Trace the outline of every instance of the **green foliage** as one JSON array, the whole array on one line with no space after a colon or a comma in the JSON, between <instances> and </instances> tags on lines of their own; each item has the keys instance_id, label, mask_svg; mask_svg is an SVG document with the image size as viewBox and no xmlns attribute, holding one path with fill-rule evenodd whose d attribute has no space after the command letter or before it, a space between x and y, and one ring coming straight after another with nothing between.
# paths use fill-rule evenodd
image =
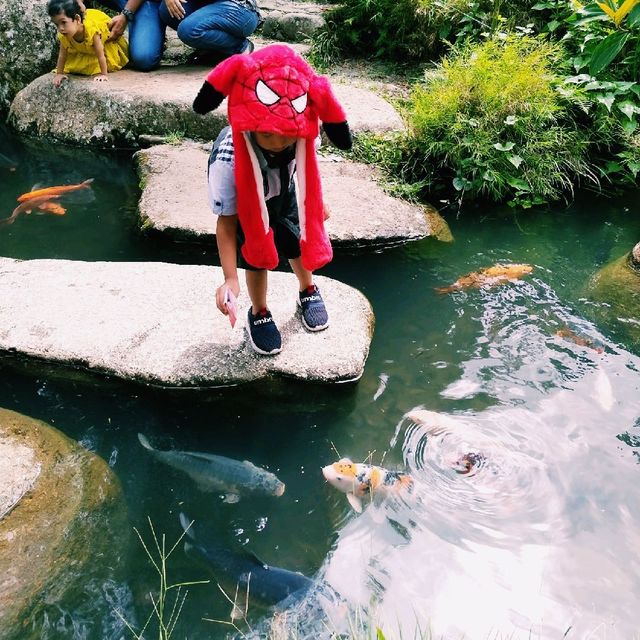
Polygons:
<instances>
[{"instance_id":1,"label":"green foliage","mask_svg":"<svg viewBox=\"0 0 640 640\"><path fill-rule=\"evenodd\" d=\"M411 117L415 149L422 148L422 166L437 169L438 181L448 180L460 198L481 196L496 201L507 199L523 207L556 199L582 175L595 179L586 159L589 140L578 128L570 116L572 105L567 96L562 97L556 89L560 81L554 70L560 63L561 49L557 46L535 38L511 36L505 39L491 39L479 45L461 47L444 60L439 74L414 90Z\"/></svg>"}]
</instances>

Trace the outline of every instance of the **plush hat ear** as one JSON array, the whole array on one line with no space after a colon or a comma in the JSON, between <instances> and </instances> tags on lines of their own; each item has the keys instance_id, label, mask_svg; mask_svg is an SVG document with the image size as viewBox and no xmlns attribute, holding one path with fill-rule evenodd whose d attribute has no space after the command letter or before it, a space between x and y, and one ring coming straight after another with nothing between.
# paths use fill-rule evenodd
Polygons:
<instances>
[{"instance_id":1,"label":"plush hat ear","mask_svg":"<svg viewBox=\"0 0 640 640\"><path fill-rule=\"evenodd\" d=\"M323 128L328 137L331 142L341 149L347 149L351 148L352 142L351 133L347 121L346 115L342 107L335 96L327 78L323 76L316 76L312 82L310 88L310 96L311 100L314 105L319 117L323 124Z\"/></svg>"},{"instance_id":2,"label":"plush hat ear","mask_svg":"<svg viewBox=\"0 0 640 640\"><path fill-rule=\"evenodd\" d=\"M217 108L225 98L230 93L239 72L243 67L249 56L235 55L226 59L211 70L194 101L193 106L194 111L200 114L205 114Z\"/></svg>"}]
</instances>

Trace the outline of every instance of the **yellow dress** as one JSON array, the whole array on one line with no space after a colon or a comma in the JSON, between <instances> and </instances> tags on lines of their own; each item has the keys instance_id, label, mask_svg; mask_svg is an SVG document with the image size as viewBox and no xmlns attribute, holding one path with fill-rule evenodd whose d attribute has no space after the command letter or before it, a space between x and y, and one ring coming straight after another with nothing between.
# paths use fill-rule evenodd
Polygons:
<instances>
[{"instance_id":1,"label":"yellow dress","mask_svg":"<svg viewBox=\"0 0 640 640\"><path fill-rule=\"evenodd\" d=\"M58 33L60 44L67 52L67 57L63 73L86 75L95 75L101 73L97 56L93 47L93 37L97 32L103 41L108 72L120 70L128 63L128 44L123 35L115 41L104 43L109 35L108 24L111 18L101 10L87 9L84 16L85 38L83 42L79 42L62 34Z\"/></svg>"}]
</instances>

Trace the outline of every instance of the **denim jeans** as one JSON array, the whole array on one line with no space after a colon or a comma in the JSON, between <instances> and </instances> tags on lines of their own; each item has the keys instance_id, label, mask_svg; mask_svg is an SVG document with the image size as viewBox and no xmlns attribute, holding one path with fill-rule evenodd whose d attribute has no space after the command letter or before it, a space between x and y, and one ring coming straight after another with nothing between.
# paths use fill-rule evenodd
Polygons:
<instances>
[{"instance_id":1,"label":"denim jeans","mask_svg":"<svg viewBox=\"0 0 640 640\"><path fill-rule=\"evenodd\" d=\"M159 0L145 0L134 14L134 19L128 26L129 55L132 67L142 71L148 71L158 66L162 55L165 32L165 25L161 23L159 15ZM127 0L98 0L101 4L116 10L121 10L126 4Z\"/></svg>"},{"instance_id":2,"label":"denim jeans","mask_svg":"<svg viewBox=\"0 0 640 640\"><path fill-rule=\"evenodd\" d=\"M248 45L247 37L254 32L258 25L259 19L258 13L245 4L229 0L215 0L211 2L206 2L202 0L188 0L182 5L185 11L185 17L180 20L171 17L168 11L164 0L160 4L159 14L162 23L175 29L181 41L197 50L218 51L227 55L237 54L244 50Z\"/></svg>"}]
</instances>

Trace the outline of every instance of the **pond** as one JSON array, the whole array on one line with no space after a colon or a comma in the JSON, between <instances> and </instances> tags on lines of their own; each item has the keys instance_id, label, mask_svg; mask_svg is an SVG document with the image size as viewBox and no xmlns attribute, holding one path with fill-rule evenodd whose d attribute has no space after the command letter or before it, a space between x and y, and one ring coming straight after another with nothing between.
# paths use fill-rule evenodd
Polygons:
<instances>
[{"instance_id":1,"label":"pond","mask_svg":"<svg viewBox=\"0 0 640 640\"><path fill-rule=\"evenodd\" d=\"M340 253L322 273L350 284L368 296L376 316L376 329L363 378L355 385L326 388L302 384L268 384L209 392L166 393L113 382L93 384L18 372L3 362L0 371L0 406L49 422L106 460L122 483L131 522L112 558L96 558L95 563L120 564L104 584L89 585L63 603L50 603L35 632L40 638L131 638L116 610L139 627L153 608L148 594L157 592L158 578L132 528L153 545L148 520L170 545L180 536L179 512L187 514L207 536L228 548L249 550L266 562L324 580L360 613L382 625L389 637L413 638L417 628L444 638L637 638L636 604L640 601L640 365L637 318L616 318L605 303L589 299L587 284L602 265L628 252L640 238L638 191L607 198L584 192L571 205L527 212L499 208L448 214L454 244L426 240L380 252ZM216 264L213 248L163 244L136 232L135 207L139 192L130 154L108 155L19 141L0 131L0 205L9 216L18 195L36 185L67 184L94 177L92 195L70 199L66 216L25 214L12 225L0 227L0 255L11 257ZM201 490L190 478L154 460L137 440L140 432L159 448L214 453L252 462L275 472L287 487L282 497L229 500ZM411 495L355 513L343 495L324 483L320 469L338 458L337 454L408 470L415 482ZM213 581L191 587L174 635L189 640L224 638L232 628L207 619L228 621L231 607ZM534 272L513 284L446 295L434 291L464 274L500 261L533 264ZM178 582L212 578L178 546L169 560L169 581ZM473 474L456 474L452 462L468 451L477 455ZM250 606L249 623L257 625L265 611Z\"/></svg>"}]
</instances>

